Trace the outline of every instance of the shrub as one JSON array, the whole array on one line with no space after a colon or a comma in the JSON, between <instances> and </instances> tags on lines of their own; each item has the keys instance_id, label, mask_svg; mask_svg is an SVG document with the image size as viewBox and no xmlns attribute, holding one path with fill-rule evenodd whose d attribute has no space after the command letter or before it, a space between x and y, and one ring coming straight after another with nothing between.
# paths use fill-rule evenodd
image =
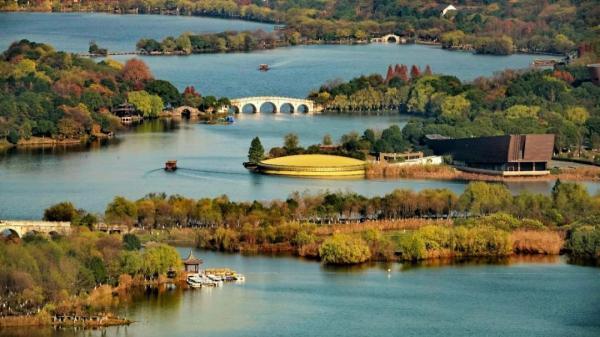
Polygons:
<instances>
[{"instance_id":1,"label":"shrub","mask_svg":"<svg viewBox=\"0 0 600 337\"><path fill-rule=\"evenodd\" d=\"M424 259L427 257L427 251L425 243L421 235L417 231L412 233L406 234L401 235L398 240L398 249L401 255L401 259L413 261Z\"/></svg>"},{"instance_id":2,"label":"shrub","mask_svg":"<svg viewBox=\"0 0 600 337\"><path fill-rule=\"evenodd\" d=\"M600 259L600 226L583 226L573 230L567 242L567 248L570 249L573 256L583 258Z\"/></svg>"},{"instance_id":3,"label":"shrub","mask_svg":"<svg viewBox=\"0 0 600 337\"><path fill-rule=\"evenodd\" d=\"M507 232L487 226L482 226L471 228L461 226L455 229L455 247L454 249L457 254L464 256L504 256L510 254L512 250Z\"/></svg>"},{"instance_id":4,"label":"shrub","mask_svg":"<svg viewBox=\"0 0 600 337\"><path fill-rule=\"evenodd\" d=\"M363 239L343 234L336 234L325 240L321 245L319 249L319 254L323 262L327 264L355 264L367 261L371 256L371 252L368 246Z\"/></svg>"},{"instance_id":5,"label":"shrub","mask_svg":"<svg viewBox=\"0 0 600 337\"><path fill-rule=\"evenodd\" d=\"M122 239L123 240L124 248L127 250L137 250L141 249L141 243L138 237L134 234L125 234Z\"/></svg>"}]
</instances>

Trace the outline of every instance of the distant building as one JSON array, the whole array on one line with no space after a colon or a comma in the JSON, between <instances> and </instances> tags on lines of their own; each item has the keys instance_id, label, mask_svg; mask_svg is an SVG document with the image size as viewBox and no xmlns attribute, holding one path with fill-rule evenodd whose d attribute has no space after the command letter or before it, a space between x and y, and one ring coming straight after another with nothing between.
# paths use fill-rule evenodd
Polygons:
<instances>
[{"instance_id":1,"label":"distant building","mask_svg":"<svg viewBox=\"0 0 600 337\"><path fill-rule=\"evenodd\" d=\"M446 15L449 11L457 11L457 9L456 7L452 5L449 5L443 9L441 15L442 17Z\"/></svg>"},{"instance_id":2,"label":"distant building","mask_svg":"<svg viewBox=\"0 0 600 337\"><path fill-rule=\"evenodd\" d=\"M551 134L529 134L525 135L510 135L483 137L455 139L445 137L438 135L426 135L426 142L436 155L451 155L455 166L462 170L478 173L508 176L528 176L549 174L548 163L552 158L555 136Z\"/></svg>"},{"instance_id":3,"label":"distant building","mask_svg":"<svg viewBox=\"0 0 600 337\"><path fill-rule=\"evenodd\" d=\"M122 124L129 124L141 121L143 118L139 113L139 112L133 104L125 102L112 109L112 113L116 116L120 118Z\"/></svg>"},{"instance_id":4,"label":"distant building","mask_svg":"<svg viewBox=\"0 0 600 337\"><path fill-rule=\"evenodd\" d=\"M112 109L112 113L118 117L128 117L140 115L137 111L135 106L131 103L125 102Z\"/></svg>"},{"instance_id":5,"label":"distant building","mask_svg":"<svg viewBox=\"0 0 600 337\"><path fill-rule=\"evenodd\" d=\"M424 156L423 152L417 152L394 153L387 153L381 152L377 154L376 159L376 160L381 161L388 161L393 162L409 160L418 159L423 158Z\"/></svg>"}]
</instances>

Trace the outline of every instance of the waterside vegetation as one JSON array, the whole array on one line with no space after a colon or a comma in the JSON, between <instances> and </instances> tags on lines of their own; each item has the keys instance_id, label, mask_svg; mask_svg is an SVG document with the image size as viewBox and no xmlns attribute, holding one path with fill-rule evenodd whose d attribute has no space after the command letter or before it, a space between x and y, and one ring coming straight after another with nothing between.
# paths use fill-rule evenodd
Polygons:
<instances>
[{"instance_id":1,"label":"waterside vegetation","mask_svg":"<svg viewBox=\"0 0 600 337\"><path fill-rule=\"evenodd\" d=\"M17 1L0 1L0 11L53 11L57 12L88 11L147 14L193 15L243 19L280 24L278 40L286 44L308 43L312 42L343 43L362 41L392 33L397 34L408 40L439 44L446 48L474 50L481 53L508 54L517 51L562 53L569 52L586 40L588 48L598 50L597 26L599 14L594 2L580 1L541 2L537 1L495 2L468 1L457 5L453 10L447 10L447 3L429 0L411 1L386 1L369 4L359 1L285 1L267 2L240 0L208 1L204 0L140 2L120 0L105 2L83 1L79 2L42 0L33 2Z\"/></svg>"},{"instance_id":2,"label":"waterside vegetation","mask_svg":"<svg viewBox=\"0 0 600 337\"><path fill-rule=\"evenodd\" d=\"M594 243L600 212L600 196L590 196L583 185L557 181L550 196L525 192L513 196L504 185L496 183L474 182L469 184L463 193L458 195L447 189L428 189L418 192L407 190L396 190L384 196L370 198L352 193L326 193L314 195L295 193L285 201L275 200L268 202L233 202L225 196L195 200L176 195L150 194L134 202L118 196L107 207L104 218L107 223L121 224L150 233L146 240L193 244L200 248L227 251L262 252L286 252L304 256L321 257L320 250L324 240L336 233L359 237L369 244L379 243L377 247L371 245L368 260L413 260L438 257L504 255L536 251L547 254L558 254L561 250L576 249L577 254L597 259L600 247ZM359 242L342 237L329 242L322 252L328 252L337 245L355 247ZM464 248L468 243L475 244L480 236L482 240L500 240L501 247L494 243L488 252L483 248ZM426 239L420 236L429 231L445 233L443 237L432 234ZM437 245L421 244L419 240L437 239ZM419 254L409 252L412 244L422 248ZM378 240L364 236L367 231ZM549 247L542 247L544 242L552 243ZM168 232L157 233L156 229ZM439 246L447 250L440 252Z\"/></svg>"},{"instance_id":3,"label":"waterside vegetation","mask_svg":"<svg viewBox=\"0 0 600 337\"><path fill-rule=\"evenodd\" d=\"M109 58L99 62L73 54L54 50L50 45L21 40L12 44L0 57L0 148L18 145L77 144L88 142L94 139L109 137L122 128L121 119L114 115L114 110L124 103L132 104L135 113L147 118L155 118L161 116L166 107L177 107L183 105L211 112L229 103L228 99L209 96L204 97L191 86L187 87L182 93L168 81L156 79L143 61L133 58L122 64Z\"/></svg>"},{"instance_id":4,"label":"waterside vegetation","mask_svg":"<svg viewBox=\"0 0 600 337\"><path fill-rule=\"evenodd\" d=\"M410 121L402 130L400 147L419 149L425 147L425 135L434 134L457 138L510 134L551 133L556 134L555 153L560 156L582 158L589 161L600 161L600 87L592 83L589 70L581 66L570 66L552 70L507 70L488 78L481 77L471 82L462 82L454 76L433 74L428 66L424 71L414 64L410 70L404 65L389 66L386 78L378 74L358 77L346 82L337 80L326 83L308 96L331 113L356 114L386 110L409 114L419 117Z\"/></svg>"},{"instance_id":5,"label":"waterside vegetation","mask_svg":"<svg viewBox=\"0 0 600 337\"><path fill-rule=\"evenodd\" d=\"M85 226L73 225L73 232L67 236L56 235L49 237L38 234L29 234L20 239L10 237L0 241L0 300L3 304L0 308L0 326L67 324L106 325L131 323L126 320L116 318L111 312L119 303L118 293L127 292L131 287L150 284L155 285L165 282L168 268L180 269L182 265L179 253L172 247L164 244L148 243L143 251L131 234L123 236L91 231ZM68 320L64 322L58 322L52 317L80 317L79 323ZM83 322L92 317L101 317L103 322L95 321Z\"/></svg>"}]
</instances>

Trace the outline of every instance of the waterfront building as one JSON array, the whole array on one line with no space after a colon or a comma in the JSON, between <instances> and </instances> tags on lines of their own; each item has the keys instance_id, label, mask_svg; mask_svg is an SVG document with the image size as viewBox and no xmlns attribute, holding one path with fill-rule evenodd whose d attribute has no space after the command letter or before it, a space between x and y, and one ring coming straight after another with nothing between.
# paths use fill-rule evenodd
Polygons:
<instances>
[{"instance_id":1,"label":"waterfront building","mask_svg":"<svg viewBox=\"0 0 600 337\"><path fill-rule=\"evenodd\" d=\"M551 134L528 134L524 135L509 135L455 139L436 135L426 135L426 142L436 155L451 155L454 165L461 170L478 173L507 176L533 176L549 174L548 163L552 158L555 136Z\"/></svg>"},{"instance_id":2,"label":"waterfront building","mask_svg":"<svg viewBox=\"0 0 600 337\"><path fill-rule=\"evenodd\" d=\"M203 262L203 260L195 257L191 248L188 257L183 261L185 273L192 273L196 274L200 272L200 266Z\"/></svg>"}]
</instances>

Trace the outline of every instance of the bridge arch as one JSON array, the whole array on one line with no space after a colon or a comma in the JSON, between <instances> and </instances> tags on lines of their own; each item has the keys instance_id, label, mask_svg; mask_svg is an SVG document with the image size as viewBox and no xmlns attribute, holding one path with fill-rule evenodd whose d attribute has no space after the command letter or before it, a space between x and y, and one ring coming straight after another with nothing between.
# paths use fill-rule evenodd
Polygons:
<instances>
[{"instance_id":1,"label":"bridge arch","mask_svg":"<svg viewBox=\"0 0 600 337\"><path fill-rule=\"evenodd\" d=\"M290 103L284 103L280 106L279 111L279 112L284 113L288 113L293 114L295 111L294 105Z\"/></svg>"},{"instance_id":2,"label":"bridge arch","mask_svg":"<svg viewBox=\"0 0 600 337\"><path fill-rule=\"evenodd\" d=\"M15 228L7 226L0 226L0 235L4 236L5 237L15 236L19 238L22 238L22 234L20 230L19 229L15 227Z\"/></svg>"},{"instance_id":3,"label":"bridge arch","mask_svg":"<svg viewBox=\"0 0 600 337\"><path fill-rule=\"evenodd\" d=\"M304 104L300 104L297 108L298 113L302 113L304 114L309 112L309 107Z\"/></svg>"},{"instance_id":4,"label":"bridge arch","mask_svg":"<svg viewBox=\"0 0 600 337\"><path fill-rule=\"evenodd\" d=\"M173 110L171 114L174 117L193 118L198 116L201 112L196 108L189 106L181 106L174 109Z\"/></svg>"},{"instance_id":5,"label":"bridge arch","mask_svg":"<svg viewBox=\"0 0 600 337\"><path fill-rule=\"evenodd\" d=\"M262 113L278 113L278 107L274 103L269 101L264 101L260 106L259 111Z\"/></svg>"},{"instance_id":6,"label":"bridge arch","mask_svg":"<svg viewBox=\"0 0 600 337\"><path fill-rule=\"evenodd\" d=\"M402 44L406 43L406 39L398 35L394 34L388 34L381 37L371 39L371 42L382 43L387 43Z\"/></svg>"},{"instance_id":7,"label":"bridge arch","mask_svg":"<svg viewBox=\"0 0 600 337\"><path fill-rule=\"evenodd\" d=\"M250 113L254 114L259 112L259 110L255 104L251 103L246 103L238 110L243 113Z\"/></svg>"}]
</instances>

